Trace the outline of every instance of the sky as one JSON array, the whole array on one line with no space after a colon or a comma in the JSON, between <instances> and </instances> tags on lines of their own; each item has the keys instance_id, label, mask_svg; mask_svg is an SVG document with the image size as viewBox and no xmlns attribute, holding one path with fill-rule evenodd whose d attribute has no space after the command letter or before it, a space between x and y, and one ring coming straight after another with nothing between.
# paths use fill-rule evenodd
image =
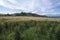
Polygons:
<instances>
[{"instance_id":1,"label":"sky","mask_svg":"<svg viewBox=\"0 0 60 40\"><path fill-rule=\"evenodd\" d=\"M56 16L60 15L60 0L0 0L0 13L14 13L25 12L29 12L36 13L42 15L58 15Z\"/></svg>"}]
</instances>

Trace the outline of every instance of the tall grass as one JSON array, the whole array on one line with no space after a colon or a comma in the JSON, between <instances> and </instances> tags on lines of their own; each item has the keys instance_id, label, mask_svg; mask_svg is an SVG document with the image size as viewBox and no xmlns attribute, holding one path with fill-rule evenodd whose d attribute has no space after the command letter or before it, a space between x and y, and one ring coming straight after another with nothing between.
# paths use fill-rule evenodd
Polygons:
<instances>
[{"instance_id":1,"label":"tall grass","mask_svg":"<svg viewBox=\"0 0 60 40\"><path fill-rule=\"evenodd\" d=\"M60 40L60 22L54 21L22 21L10 22L4 21L0 21L0 40Z\"/></svg>"}]
</instances>

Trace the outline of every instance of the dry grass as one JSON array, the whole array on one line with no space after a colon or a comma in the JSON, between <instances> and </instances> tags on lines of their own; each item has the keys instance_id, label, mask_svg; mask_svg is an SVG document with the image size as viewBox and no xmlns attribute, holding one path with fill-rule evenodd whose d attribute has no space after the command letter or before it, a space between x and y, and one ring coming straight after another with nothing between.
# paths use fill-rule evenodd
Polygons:
<instances>
[{"instance_id":1,"label":"dry grass","mask_svg":"<svg viewBox=\"0 0 60 40\"><path fill-rule=\"evenodd\" d=\"M31 20L40 21L60 21L60 18L52 18L40 17L33 17L21 16L0 16L0 20L4 21L2 20L7 21L27 21Z\"/></svg>"}]
</instances>

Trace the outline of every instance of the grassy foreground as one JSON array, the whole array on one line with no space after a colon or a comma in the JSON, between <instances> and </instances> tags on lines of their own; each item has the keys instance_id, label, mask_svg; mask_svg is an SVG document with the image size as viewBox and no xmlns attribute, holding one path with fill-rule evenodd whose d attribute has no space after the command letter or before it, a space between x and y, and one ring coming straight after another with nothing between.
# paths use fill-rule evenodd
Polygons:
<instances>
[{"instance_id":1,"label":"grassy foreground","mask_svg":"<svg viewBox=\"0 0 60 40\"><path fill-rule=\"evenodd\" d=\"M47 18L33 17L0 17L0 40L60 40L60 20L59 22L60 19L56 18Z\"/></svg>"},{"instance_id":2,"label":"grassy foreground","mask_svg":"<svg viewBox=\"0 0 60 40\"><path fill-rule=\"evenodd\" d=\"M0 40L60 40L60 22L54 21L13 21L9 22L3 21L5 22L1 21L0 22Z\"/></svg>"}]
</instances>

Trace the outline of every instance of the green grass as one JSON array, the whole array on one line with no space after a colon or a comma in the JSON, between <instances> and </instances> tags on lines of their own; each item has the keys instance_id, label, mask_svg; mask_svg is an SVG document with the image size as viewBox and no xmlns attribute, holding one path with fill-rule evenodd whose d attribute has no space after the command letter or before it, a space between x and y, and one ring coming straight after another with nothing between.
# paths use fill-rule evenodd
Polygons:
<instances>
[{"instance_id":1,"label":"green grass","mask_svg":"<svg viewBox=\"0 0 60 40\"><path fill-rule=\"evenodd\" d=\"M11 22L5 21L0 21L0 40L60 40L60 20L59 22L57 21L34 21L30 20L32 21L9 21Z\"/></svg>"}]
</instances>

